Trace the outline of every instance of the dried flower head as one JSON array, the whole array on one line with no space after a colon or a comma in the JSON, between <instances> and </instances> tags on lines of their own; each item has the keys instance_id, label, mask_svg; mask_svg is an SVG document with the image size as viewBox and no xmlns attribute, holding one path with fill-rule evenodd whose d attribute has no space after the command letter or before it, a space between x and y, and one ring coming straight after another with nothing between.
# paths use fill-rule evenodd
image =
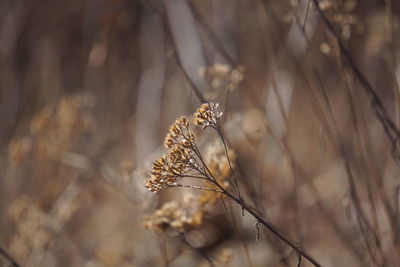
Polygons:
<instances>
[{"instance_id":1,"label":"dried flower head","mask_svg":"<svg viewBox=\"0 0 400 267\"><path fill-rule=\"evenodd\" d=\"M203 211L198 209L194 196L192 196L189 201L185 201L179 204L174 201L164 203L162 207L154 212L152 215L146 217L144 221L144 227L147 229L151 229L159 233L164 233L183 232L189 229L197 227L202 224L204 215Z\"/></svg>"},{"instance_id":2,"label":"dried flower head","mask_svg":"<svg viewBox=\"0 0 400 267\"><path fill-rule=\"evenodd\" d=\"M226 156L223 144L220 140L216 139L216 140L208 145L204 152L204 160L210 171L218 180L221 184L227 183L227 181L232 175L230 166L229 165L228 160ZM237 155L232 149L228 149L228 156L231 162L231 167L235 169L235 164Z\"/></svg>"},{"instance_id":3,"label":"dried flower head","mask_svg":"<svg viewBox=\"0 0 400 267\"><path fill-rule=\"evenodd\" d=\"M332 22L336 26L338 27L338 32L341 32L341 35L344 40L348 40L351 36L353 31L355 30L359 31L363 29L363 27L360 21L354 11L357 5L358 0L336 1L328 0L324 0L319 2L319 8L324 11L324 12Z\"/></svg>"},{"instance_id":4,"label":"dried flower head","mask_svg":"<svg viewBox=\"0 0 400 267\"><path fill-rule=\"evenodd\" d=\"M77 95L65 96L60 99L56 106L45 106L33 116L30 125L30 135L20 140L13 140L9 148L9 155L12 162L17 165L22 163L24 156L30 152L37 158L42 159L53 158L58 158L75 147L81 137L88 133L92 125L93 119L90 111L93 105L94 100L90 95L78 94Z\"/></svg>"},{"instance_id":5,"label":"dried flower head","mask_svg":"<svg viewBox=\"0 0 400 267\"><path fill-rule=\"evenodd\" d=\"M196 148L194 135L189 128L189 122L187 118L181 117L174 122L170 127L167 135L164 144L168 150L167 156L163 156L157 160L153 162L153 167L151 172L151 176L147 181L146 187L153 192L158 192L170 187L179 186L176 182L177 180L194 169L198 168L198 164L194 152Z\"/></svg>"},{"instance_id":6,"label":"dried flower head","mask_svg":"<svg viewBox=\"0 0 400 267\"><path fill-rule=\"evenodd\" d=\"M146 187L153 192L157 192L172 187L188 187L209 190L215 192L221 192L221 187L226 188L230 185L225 183L226 177L230 176L230 170L224 172L224 167L218 165L219 160L210 162L213 166L209 168L203 158L196 144L194 135L189 126L189 120L185 117L180 117L170 126L169 131L165 139L164 144L168 151L166 155L153 162L153 166L150 177L146 180ZM211 127L219 131L218 121L222 114L218 109L218 104L212 103L204 103L194 114L196 124L204 127ZM195 178L199 181L200 179L206 187L201 187L193 185L186 185L178 184L178 180L185 177ZM212 176L215 175L224 175L220 179ZM222 182L221 186L218 182Z\"/></svg>"},{"instance_id":7,"label":"dried flower head","mask_svg":"<svg viewBox=\"0 0 400 267\"><path fill-rule=\"evenodd\" d=\"M206 103L202 104L198 110L194 113L195 121L197 125L203 126L203 129L210 127L217 128L220 117L222 117L223 113L218 110L219 106L219 104L217 103L213 103L209 102L211 103Z\"/></svg>"},{"instance_id":8,"label":"dried flower head","mask_svg":"<svg viewBox=\"0 0 400 267\"><path fill-rule=\"evenodd\" d=\"M232 261L233 255L233 254L232 250L228 249L224 249L220 252L219 253L217 261L221 263L224 266L228 264Z\"/></svg>"},{"instance_id":9,"label":"dried flower head","mask_svg":"<svg viewBox=\"0 0 400 267\"><path fill-rule=\"evenodd\" d=\"M204 219L209 212L215 207L215 201L203 201L202 194L195 194L191 192L185 192L181 202L172 201L168 202L162 205L163 206L144 219L144 227L155 231L159 233L173 233L186 231L200 227L204 223Z\"/></svg>"},{"instance_id":10,"label":"dried flower head","mask_svg":"<svg viewBox=\"0 0 400 267\"><path fill-rule=\"evenodd\" d=\"M23 137L25 138L17 139L13 139L10 143L8 149L8 154L10 162L15 166L19 166L24 160L31 150L32 146L32 140L27 137Z\"/></svg>"},{"instance_id":11,"label":"dried flower head","mask_svg":"<svg viewBox=\"0 0 400 267\"><path fill-rule=\"evenodd\" d=\"M193 147L194 143L194 136L192 132L190 131L189 126L189 122L187 118L185 117L181 117L178 119L170 126L169 131L165 139L164 143L165 147L170 149L171 148L175 146L181 146L186 148L190 148Z\"/></svg>"},{"instance_id":12,"label":"dried flower head","mask_svg":"<svg viewBox=\"0 0 400 267\"><path fill-rule=\"evenodd\" d=\"M243 72L243 67L239 67L235 69L228 65L224 64L217 63L212 66L205 68L201 68L199 72L201 76L202 76L209 81L213 89L218 90L227 90L232 91L237 88L242 81L244 77Z\"/></svg>"},{"instance_id":13,"label":"dried flower head","mask_svg":"<svg viewBox=\"0 0 400 267\"><path fill-rule=\"evenodd\" d=\"M153 167L150 178L147 181L146 186L150 191L154 192L158 192L160 191L176 185L177 175L173 173L169 166L169 165L165 156L162 156L157 160L153 162Z\"/></svg>"},{"instance_id":14,"label":"dried flower head","mask_svg":"<svg viewBox=\"0 0 400 267\"><path fill-rule=\"evenodd\" d=\"M34 249L38 250L44 247L44 246L49 240L51 236L48 225L48 219L46 215L37 205L32 203L31 199L23 196L13 202L9 208L8 212L11 218L15 222L16 228L15 233L12 235L10 243L10 251L23 263L27 263Z\"/></svg>"}]
</instances>

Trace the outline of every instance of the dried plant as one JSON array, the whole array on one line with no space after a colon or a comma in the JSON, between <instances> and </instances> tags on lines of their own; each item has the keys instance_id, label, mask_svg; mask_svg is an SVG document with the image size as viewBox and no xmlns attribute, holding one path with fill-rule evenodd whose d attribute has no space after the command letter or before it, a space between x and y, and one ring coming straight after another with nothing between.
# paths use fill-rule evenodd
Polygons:
<instances>
[{"instance_id":1,"label":"dried plant","mask_svg":"<svg viewBox=\"0 0 400 267\"><path fill-rule=\"evenodd\" d=\"M58 159L63 156L63 153L67 152L74 148L80 137L89 131L93 123L92 115L89 111L93 104L93 96L82 94L75 95L67 96L62 97L56 106L45 106L33 117L30 123L30 135L20 138L16 138L11 141L8 148L9 160L15 166L19 166L29 154L37 159Z\"/></svg>"},{"instance_id":2,"label":"dried plant","mask_svg":"<svg viewBox=\"0 0 400 267\"><path fill-rule=\"evenodd\" d=\"M209 266L211 257L214 266L312 266L292 245L302 250L299 243L324 266L398 266L400 261L400 169L400 90L400 1L356 0L221 1L143 1L62 1L55 13L53 1L0 1L0 81L4 90L0 90L0 166L2 174L0 181L0 266ZM220 103L220 107L205 105L200 113L176 121L166 139L165 156L157 155L167 122L176 114L187 114L195 101ZM143 176L148 177L147 185L155 194L149 193L143 185ZM147 228L157 234L143 233L143 216ZM145 172L151 169L149 158L156 159L151 175ZM262 224L286 242L282 242ZM280 232L269 221L280 227ZM92 107L94 96L97 104Z\"/></svg>"},{"instance_id":3,"label":"dried plant","mask_svg":"<svg viewBox=\"0 0 400 267\"><path fill-rule=\"evenodd\" d=\"M243 67L232 68L228 65L222 64L217 63L207 68L201 68L199 71L201 76L207 79L215 90L222 90L227 89L228 91L232 91L236 89L242 81L243 81L244 77L243 73L244 71Z\"/></svg>"},{"instance_id":4,"label":"dried plant","mask_svg":"<svg viewBox=\"0 0 400 267\"><path fill-rule=\"evenodd\" d=\"M218 110L219 105L215 103L206 103L201 105L194 114L194 120L196 125L202 127L203 129L210 128L217 132L225 149L225 154L234 182L234 186L227 186L210 169L206 163L195 141L195 137L190 127L189 120L185 117L179 118L170 128L164 143L168 151L167 156L163 156L157 160L153 162L153 167L150 178L147 179L146 187L151 191L155 193L173 187L185 187L210 191L216 194L222 195L234 201L255 218L257 222L262 224L295 250L299 257L303 256L315 266L321 266L313 258L289 240L273 225L260 216L256 210L248 205L241 195L238 183L233 170L225 140L221 130L219 123L223 113ZM157 225L157 228L165 229L169 226L183 230L188 223L193 221L175 204L167 203L159 210L156 213L147 225ZM203 186L181 184L181 181L190 178L205 181Z\"/></svg>"}]
</instances>

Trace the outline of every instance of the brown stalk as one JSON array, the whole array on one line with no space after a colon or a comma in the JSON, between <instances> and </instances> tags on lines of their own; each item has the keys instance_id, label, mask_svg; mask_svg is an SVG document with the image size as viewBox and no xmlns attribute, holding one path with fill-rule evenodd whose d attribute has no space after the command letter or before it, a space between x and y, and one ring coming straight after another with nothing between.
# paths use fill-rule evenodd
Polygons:
<instances>
[{"instance_id":1,"label":"brown stalk","mask_svg":"<svg viewBox=\"0 0 400 267\"><path fill-rule=\"evenodd\" d=\"M13 265L10 266L16 267L20 267L20 266L12 256L5 250L1 247L0 248L0 255L1 255L5 258Z\"/></svg>"}]
</instances>

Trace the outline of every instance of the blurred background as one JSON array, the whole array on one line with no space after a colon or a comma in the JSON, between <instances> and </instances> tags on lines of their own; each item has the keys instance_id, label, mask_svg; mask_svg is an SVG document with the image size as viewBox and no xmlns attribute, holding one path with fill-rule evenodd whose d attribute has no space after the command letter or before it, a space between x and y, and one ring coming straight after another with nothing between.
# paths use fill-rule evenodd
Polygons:
<instances>
[{"instance_id":1,"label":"blurred background","mask_svg":"<svg viewBox=\"0 0 400 267\"><path fill-rule=\"evenodd\" d=\"M235 167L244 198L297 245L308 252L323 266L398 266L400 262L400 155L399 151L400 95L400 2L393 0L133 0L95 0L73 1L31 0L1 0L0 9L0 264L6 266L77 266L312 266L303 258L300 262L295 252L260 225L249 214L241 215L240 207L226 200L217 201L207 213L201 224L181 232L173 229L167 233L144 228L146 218L168 201L182 202L189 189L172 189L156 194L148 192L144 185L153 160L165 152L162 145L169 126L179 116L192 114L201 103L208 101L218 102L224 114L222 126L230 148L235 154ZM204 147L211 146L216 139L205 132L199 138ZM324 15L323 20L315 6L316 1Z\"/></svg>"}]
</instances>

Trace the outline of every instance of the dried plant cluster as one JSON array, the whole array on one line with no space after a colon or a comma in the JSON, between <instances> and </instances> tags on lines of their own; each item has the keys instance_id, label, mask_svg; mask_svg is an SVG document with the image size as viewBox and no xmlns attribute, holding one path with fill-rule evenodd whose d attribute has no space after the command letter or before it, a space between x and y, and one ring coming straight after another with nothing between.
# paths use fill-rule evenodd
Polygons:
<instances>
[{"instance_id":1,"label":"dried plant cluster","mask_svg":"<svg viewBox=\"0 0 400 267\"><path fill-rule=\"evenodd\" d=\"M221 193L229 187L232 169L228 162L223 145L221 143L209 146L203 156L196 142L194 133L191 128L188 117L179 117L170 127L165 140L164 145L168 150L166 155L153 162L153 166L150 178L147 179L146 186L149 190L155 193L173 187L187 187L195 189L204 189L194 197L185 197L186 201L181 206L176 202L170 202L166 203L151 216L147 217L145 224L147 228L152 228L159 232L166 232L167 229L172 229L178 232L182 232L186 229L200 226L205 216L216 202L218 198L222 197ZM203 128L203 130L209 127L219 131L218 123L223 113L218 110L218 104L212 103L207 103L202 105L194 114L194 124ZM193 181L197 181L197 185L180 183L185 179L190 179ZM234 159L236 154L230 149L227 155Z\"/></svg>"},{"instance_id":2,"label":"dried plant cluster","mask_svg":"<svg viewBox=\"0 0 400 267\"><path fill-rule=\"evenodd\" d=\"M0 199L0 266L53 267L230 266L325 266L383 267L400 265L400 125L399 121L400 99L400 0L361 0L175 1L57 1L29 1L0 1ZM163 142L168 124L176 118ZM191 114L179 119L175 114Z\"/></svg>"},{"instance_id":3,"label":"dried plant cluster","mask_svg":"<svg viewBox=\"0 0 400 267\"><path fill-rule=\"evenodd\" d=\"M214 185L220 186L217 180L208 168L196 143L194 134L190 127L189 120L185 117L181 117L172 124L165 139L164 144L168 151L166 156L162 156L157 160L153 162L153 167L150 178L147 180L146 187L153 192L157 192L172 187L180 187L185 186L177 182L183 178L192 178L200 180L204 180ZM195 124L204 128L211 127L218 131L218 122L223 113L218 110L218 104L208 103L203 105L194 113ZM218 191L218 189L213 189L207 186L205 189Z\"/></svg>"},{"instance_id":4,"label":"dried plant cluster","mask_svg":"<svg viewBox=\"0 0 400 267\"><path fill-rule=\"evenodd\" d=\"M93 97L83 94L62 97L55 107L49 106L43 107L32 119L30 125L30 135L25 137L14 139L10 142L8 150L10 162L18 167L30 154L33 158L42 159L56 159L76 145L77 141L93 126L93 119L90 110L93 106Z\"/></svg>"},{"instance_id":5,"label":"dried plant cluster","mask_svg":"<svg viewBox=\"0 0 400 267\"><path fill-rule=\"evenodd\" d=\"M185 194L185 196L181 204L175 201L172 201L164 203L161 208L156 211L151 215L145 218L144 226L148 229L156 230L156 232L166 234L181 233L200 226L203 222L203 218L207 211L202 205L199 205L199 198L193 194Z\"/></svg>"},{"instance_id":6,"label":"dried plant cluster","mask_svg":"<svg viewBox=\"0 0 400 267\"><path fill-rule=\"evenodd\" d=\"M223 145L225 154L226 161L229 167L229 172L224 168L217 167L218 165L212 155L209 155L208 165L202 155L195 141L194 135L190 128L189 122L186 117L182 117L176 120L169 130L164 143L166 148L168 148L168 154L153 162L153 166L150 178L147 179L146 186L150 191L156 193L169 188L176 187L186 187L211 192L211 194L227 197L241 206L243 215L245 210L251 214L257 221L257 226L260 222L283 241L294 249L298 255L303 256L315 266L320 266L315 260L278 231L277 228L265 220L252 208L245 202L241 195L238 182L236 179L227 146L220 127L219 123L223 113L219 111L219 105L215 103L203 103L194 114L195 125L202 126L203 130L209 127L217 132ZM145 227L152 228L159 232L166 232L166 229L173 229L178 232L184 232L185 228L199 226L205 213L205 209L200 209L201 212L189 215L191 207L194 210L192 206L187 209L180 207L174 202L170 202L165 204L151 216L146 218ZM205 181L204 186L191 185L179 183L185 178L191 178ZM203 203L215 203L216 198L208 195L203 196ZM231 177L234 182L232 187L226 178L227 174ZM221 174L221 179L214 175ZM213 172L208 166L212 166Z\"/></svg>"},{"instance_id":7,"label":"dried plant cluster","mask_svg":"<svg viewBox=\"0 0 400 267\"><path fill-rule=\"evenodd\" d=\"M161 208L157 210L151 215L146 217L144 224L147 229L151 229L159 233L167 234L180 233L186 232L192 229L200 227L203 223L206 215L215 209L215 205L220 198L224 196L214 191L205 190L195 192L185 192L182 202L174 201L170 201L163 204ZM231 177L231 170L227 161L224 148L222 144L217 140L208 146L204 153L204 161L212 175L217 178L222 187L227 188L230 186L229 180ZM217 187L211 183L203 180L201 184L215 190ZM229 148L229 156L233 163L235 163L236 154Z\"/></svg>"},{"instance_id":8,"label":"dried plant cluster","mask_svg":"<svg viewBox=\"0 0 400 267\"><path fill-rule=\"evenodd\" d=\"M7 211L7 215L13 225L13 233L10 237L9 252L24 266L42 266L44 258L52 243L56 241L55 237L63 228L77 209L75 199L81 189L73 175L65 177L64 170L78 166L77 172L81 168L80 147L84 137L88 136L94 125L94 120L92 112L94 105L94 98L90 95L81 93L62 96L54 105L46 105L33 115L28 124L27 133L21 137L13 137L8 146L8 158L10 167L7 173L15 175L13 182L18 186L21 178L34 181L28 188L22 187L20 195L11 201ZM69 155L79 155L74 159L70 156L70 161L74 160L74 164L70 164L65 160ZM41 201L37 201L36 195L41 196Z\"/></svg>"},{"instance_id":9,"label":"dried plant cluster","mask_svg":"<svg viewBox=\"0 0 400 267\"><path fill-rule=\"evenodd\" d=\"M235 68L231 68L229 65L217 63L207 68L201 68L199 72L201 76L208 80L213 88L213 89L218 90L226 90L231 91L235 90L244 79L244 71L243 67Z\"/></svg>"},{"instance_id":10,"label":"dried plant cluster","mask_svg":"<svg viewBox=\"0 0 400 267\"><path fill-rule=\"evenodd\" d=\"M232 92L238 88L242 82L244 78L244 68L241 66L233 69L230 65L217 63L213 65L206 68L200 68L199 73L210 85L210 90L205 93L205 98L212 101L216 101L222 95Z\"/></svg>"},{"instance_id":11,"label":"dried plant cluster","mask_svg":"<svg viewBox=\"0 0 400 267\"><path fill-rule=\"evenodd\" d=\"M357 16L354 12L357 6L358 2L357 0L339 1L328 0L324 0L319 2L319 6L327 15L335 25L339 28L341 33L341 37L345 40L349 40L353 32L359 32L363 31L363 26L360 22Z\"/></svg>"},{"instance_id":12,"label":"dried plant cluster","mask_svg":"<svg viewBox=\"0 0 400 267\"><path fill-rule=\"evenodd\" d=\"M70 201L64 199L63 203L59 203L60 206L56 206L53 212L49 214L45 212L27 196L22 196L13 202L8 211L10 217L13 221L16 228L14 235L11 237L10 246L10 252L17 257L20 263L29 266L40 266L43 258L54 237L66 223L77 208L77 205L70 205Z\"/></svg>"}]
</instances>

